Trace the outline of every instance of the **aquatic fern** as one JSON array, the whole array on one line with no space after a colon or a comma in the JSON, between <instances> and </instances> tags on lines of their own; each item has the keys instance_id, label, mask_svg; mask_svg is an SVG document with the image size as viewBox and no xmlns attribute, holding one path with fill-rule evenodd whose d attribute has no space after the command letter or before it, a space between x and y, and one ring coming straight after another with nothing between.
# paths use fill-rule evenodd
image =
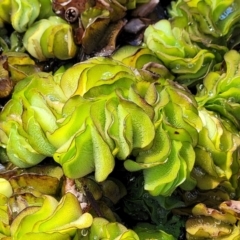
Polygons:
<instances>
[{"instance_id":1,"label":"aquatic fern","mask_svg":"<svg viewBox=\"0 0 240 240\"><path fill-rule=\"evenodd\" d=\"M52 156L56 149L47 141L42 131L52 131L57 128L56 122L61 113L61 105L67 100L58 84L54 82L53 78L50 74L44 73L37 73L22 80L16 87L12 98L5 107L3 112L1 114L1 125L0 129L1 135L1 145L7 150L9 159L15 164L20 167L27 167L35 165L41 161L47 156ZM45 118L49 121L46 124ZM38 137L34 136L38 132ZM21 144L16 145L16 141ZM15 145L15 150L11 147Z\"/></svg>"},{"instance_id":2,"label":"aquatic fern","mask_svg":"<svg viewBox=\"0 0 240 240\"><path fill-rule=\"evenodd\" d=\"M196 95L196 99L198 103L200 111L199 112L203 122L204 122L204 126L199 135L199 140L197 148L195 150L197 157L196 166L201 166L199 170L203 170L202 174L198 174L198 170L196 168L196 174L201 188L213 188L220 184L226 185L226 188L233 193L235 188L237 191L239 168L239 155L238 151L239 147L239 80L239 74L238 72L240 56L238 52L232 50L224 55L225 65L224 69L220 72L211 72L203 79L203 84L198 86L198 91Z\"/></svg>"},{"instance_id":3,"label":"aquatic fern","mask_svg":"<svg viewBox=\"0 0 240 240\"><path fill-rule=\"evenodd\" d=\"M188 1L184 0L179 0L171 3L171 7L169 8L169 12L171 17L175 18L176 22L174 23L181 25L185 25L189 33L191 33L193 38L204 43L212 44L211 42L207 42L208 39L212 39L215 43L218 43L223 46L226 42L227 39L238 25L239 17L239 6L240 2L232 0L224 1L216 0L218 1L196 0L192 0ZM204 35L207 39L204 39L203 40Z\"/></svg>"},{"instance_id":4,"label":"aquatic fern","mask_svg":"<svg viewBox=\"0 0 240 240\"><path fill-rule=\"evenodd\" d=\"M1 183L0 206L0 215L1 219L0 230L0 239L8 238L9 239L27 239L25 238L34 239L52 239L50 240L58 239L65 240L70 239L76 234L78 229L84 229L89 227L92 225L93 219L92 215L88 213L83 213L78 200L72 193L68 192L59 201L52 196L48 195L42 195L36 194L37 191L31 193L19 194L14 200L13 190L16 195L19 188L11 186L10 182L5 179ZM22 208L20 212L16 214L16 211L19 207ZM20 204L22 200L25 204Z\"/></svg>"},{"instance_id":5,"label":"aquatic fern","mask_svg":"<svg viewBox=\"0 0 240 240\"><path fill-rule=\"evenodd\" d=\"M154 24L148 26L144 33L144 41L147 47L155 53L156 55L172 73L176 75L176 80L185 85L190 85L194 83L205 76L211 66L215 61L215 56L212 52L207 49L203 49L191 40L190 35L185 29L173 25L169 20L163 19Z\"/></svg>"},{"instance_id":6,"label":"aquatic fern","mask_svg":"<svg viewBox=\"0 0 240 240\"><path fill-rule=\"evenodd\" d=\"M129 229L126 228L123 224L116 222L109 222L109 221L105 219L100 217L93 218L93 222L90 228L86 229L86 234L81 231L78 235L75 236L79 237L76 239L91 240L97 239L101 240L108 239L127 240L140 240L138 236L133 230Z\"/></svg>"},{"instance_id":7,"label":"aquatic fern","mask_svg":"<svg viewBox=\"0 0 240 240\"><path fill-rule=\"evenodd\" d=\"M216 113L208 111L205 109L200 109L199 114L204 124L202 129L199 133L199 140L197 145L194 150L196 155L196 159L194 168L192 172L192 176L197 180L197 186L201 189L213 189L219 186L224 187L230 193L235 196L237 189L238 184L239 166L239 155L238 151L240 142L238 131L227 122L219 117Z\"/></svg>"},{"instance_id":8,"label":"aquatic fern","mask_svg":"<svg viewBox=\"0 0 240 240\"><path fill-rule=\"evenodd\" d=\"M238 213L239 209L239 201L228 200L230 201L225 201L221 203L218 207L210 208L204 204L200 203L194 206L192 210L193 217L187 220L186 227L187 234L186 239L190 240L193 239L199 240L208 238L209 239L214 239L218 240L227 239L238 239L240 231L239 224L239 217Z\"/></svg>"},{"instance_id":9,"label":"aquatic fern","mask_svg":"<svg viewBox=\"0 0 240 240\"><path fill-rule=\"evenodd\" d=\"M12 188L10 184L6 179L2 178L0 178L0 182L1 190L0 194L6 196L6 197L10 197L11 196L13 192Z\"/></svg>"},{"instance_id":10,"label":"aquatic fern","mask_svg":"<svg viewBox=\"0 0 240 240\"><path fill-rule=\"evenodd\" d=\"M37 237L43 239L43 238L54 239L68 239L75 234L77 229L83 229L91 226L93 220L92 216L88 213L82 213L81 208L77 199L74 195L70 193L66 193L59 202L54 198L47 195L43 196L43 202L42 206L38 207L30 207L25 209L16 217L11 225L11 234L13 238L22 239L27 239L25 238L33 239Z\"/></svg>"},{"instance_id":11,"label":"aquatic fern","mask_svg":"<svg viewBox=\"0 0 240 240\"><path fill-rule=\"evenodd\" d=\"M23 37L23 44L26 49L30 55L37 59L41 61L51 58L57 58L61 60L64 60L72 58L76 55L77 50L77 46L74 42L72 28L67 22L60 18L56 16L52 16L47 19L42 19L36 22L28 28Z\"/></svg>"},{"instance_id":12,"label":"aquatic fern","mask_svg":"<svg viewBox=\"0 0 240 240\"><path fill-rule=\"evenodd\" d=\"M240 127L239 122L240 118L239 113L240 106L239 91L239 84L240 74L239 70L240 64L240 56L238 52L233 49L224 55L225 66L222 72L213 72L208 75L204 80L202 84L198 86L198 91L196 97L199 105L204 107L211 111L217 112L222 117L227 119L233 123L239 131Z\"/></svg>"},{"instance_id":13,"label":"aquatic fern","mask_svg":"<svg viewBox=\"0 0 240 240\"><path fill-rule=\"evenodd\" d=\"M55 14L53 12L51 9L51 1L49 0L34 0L30 2L26 1L15 0L9 1L11 0L3 0L2 2L1 0L0 13L0 26L3 27L7 22L7 24L11 24L14 29L15 30L22 33L26 31L37 19L46 18Z\"/></svg>"},{"instance_id":14,"label":"aquatic fern","mask_svg":"<svg viewBox=\"0 0 240 240\"><path fill-rule=\"evenodd\" d=\"M145 179L145 189L149 191L154 195L170 195L180 184L185 189L192 189L195 185L195 181L189 176L195 161L194 147L198 141L198 133L202 127L202 123L199 117L196 102L192 95L186 89L171 81L155 77L149 72L130 68L120 62L104 58L94 58L75 65L65 70L60 70L55 75L40 73L31 76L21 81L16 87L12 98L5 107L1 114L0 127L2 136L1 145L5 149L10 161L20 167L28 167L37 164L47 156L51 156L61 165L66 176L72 178L80 178L94 171L96 180L100 182L106 179L113 170L115 165L115 159L125 160L124 165L128 171L136 171L143 170ZM21 145L14 146L16 141L21 142ZM48 119L48 123L43 119Z\"/></svg>"}]
</instances>

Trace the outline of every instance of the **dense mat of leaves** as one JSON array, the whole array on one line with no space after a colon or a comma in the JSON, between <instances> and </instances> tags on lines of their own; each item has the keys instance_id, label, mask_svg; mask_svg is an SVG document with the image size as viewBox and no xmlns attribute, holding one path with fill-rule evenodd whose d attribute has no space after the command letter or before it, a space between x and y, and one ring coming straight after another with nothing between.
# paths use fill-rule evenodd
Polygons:
<instances>
[{"instance_id":1,"label":"dense mat of leaves","mask_svg":"<svg viewBox=\"0 0 240 240\"><path fill-rule=\"evenodd\" d=\"M81 1L35 0L30 2L15 0L3 0L0 5L0 94L2 108L0 114L0 239L117 239L164 239L168 240L179 239L239 239L239 215L240 135L239 68L240 64L239 39L240 1L180 0L164 5L155 1ZM163 5L165 9L164 15L159 14Z\"/></svg>"}]
</instances>

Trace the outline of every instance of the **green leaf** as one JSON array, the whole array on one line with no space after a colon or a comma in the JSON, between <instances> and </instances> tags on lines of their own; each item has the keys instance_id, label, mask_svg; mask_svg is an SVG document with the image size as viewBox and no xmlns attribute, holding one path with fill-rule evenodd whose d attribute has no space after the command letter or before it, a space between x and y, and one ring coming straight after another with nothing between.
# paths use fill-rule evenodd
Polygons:
<instances>
[{"instance_id":1,"label":"green leaf","mask_svg":"<svg viewBox=\"0 0 240 240\"><path fill-rule=\"evenodd\" d=\"M178 153L181 148L182 144L181 143L176 141L172 141L171 153L170 154L167 161L163 164L144 170L144 177L145 181L144 188L148 191L154 196L159 195L165 195L165 191L161 192L161 188L167 184L175 180L178 176L178 172L180 168L181 163L179 158Z\"/></svg>"}]
</instances>

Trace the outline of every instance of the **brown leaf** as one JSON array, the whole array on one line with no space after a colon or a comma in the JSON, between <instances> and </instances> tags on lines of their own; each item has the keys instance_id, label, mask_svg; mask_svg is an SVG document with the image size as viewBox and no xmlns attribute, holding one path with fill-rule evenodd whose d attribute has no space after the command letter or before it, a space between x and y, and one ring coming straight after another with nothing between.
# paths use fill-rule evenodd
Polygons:
<instances>
[{"instance_id":1,"label":"brown leaf","mask_svg":"<svg viewBox=\"0 0 240 240\"><path fill-rule=\"evenodd\" d=\"M9 96L12 91L13 87L13 83L9 76L8 68L8 64L7 57L5 55L1 55L0 58L0 98L4 98L8 96Z\"/></svg>"},{"instance_id":2,"label":"brown leaf","mask_svg":"<svg viewBox=\"0 0 240 240\"><path fill-rule=\"evenodd\" d=\"M9 181L15 193L19 193L28 192L33 193L38 192L42 194L54 195L58 194L60 181L55 177L47 176L48 175L32 174L24 173L19 175L11 177Z\"/></svg>"},{"instance_id":3,"label":"brown leaf","mask_svg":"<svg viewBox=\"0 0 240 240\"><path fill-rule=\"evenodd\" d=\"M239 219L240 219L240 201L231 200L227 200L229 201L226 201L220 204L219 209L224 212L227 213L229 213L233 215Z\"/></svg>"},{"instance_id":4,"label":"brown leaf","mask_svg":"<svg viewBox=\"0 0 240 240\"><path fill-rule=\"evenodd\" d=\"M109 18L97 18L96 20L85 29L82 40L82 44L84 51L86 54L90 54L97 50L99 47L99 43L103 37L104 36L109 24L110 20Z\"/></svg>"},{"instance_id":5,"label":"brown leaf","mask_svg":"<svg viewBox=\"0 0 240 240\"><path fill-rule=\"evenodd\" d=\"M100 50L99 52L94 55L98 56L108 56L112 54L112 53L116 48L116 40L119 34L126 22L125 20L119 20L118 22L110 23L107 29L102 37L100 43L99 41L98 47Z\"/></svg>"}]
</instances>

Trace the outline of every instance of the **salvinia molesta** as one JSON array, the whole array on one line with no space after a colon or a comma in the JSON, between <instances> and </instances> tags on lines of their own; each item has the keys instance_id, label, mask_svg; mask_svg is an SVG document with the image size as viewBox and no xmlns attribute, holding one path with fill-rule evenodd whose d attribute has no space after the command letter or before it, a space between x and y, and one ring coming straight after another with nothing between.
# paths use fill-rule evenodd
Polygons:
<instances>
[{"instance_id":1,"label":"salvinia molesta","mask_svg":"<svg viewBox=\"0 0 240 240\"><path fill-rule=\"evenodd\" d=\"M1 0L0 11L0 27L3 27L8 24L11 24L14 30L21 33L25 32L34 22L40 19L47 18L51 16L55 15L52 10L52 5L51 0L34 0L30 1L10 0L3 0L2 2Z\"/></svg>"},{"instance_id":2,"label":"salvinia molesta","mask_svg":"<svg viewBox=\"0 0 240 240\"><path fill-rule=\"evenodd\" d=\"M196 158L195 167L193 172L198 181L198 186L203 189L212 189L219 185L223 185L227 188L229 192L234 192L237 188L238 184L239 166L239 131L240 127L239 122L240 117L239 114L240 105L239 96L239 70L240 56L238 52L232 50L224 55L225 67L221 72L211 72L203 79L203 84L198 86L196 97L199 107L199 113L203 123L204 123L203 128L200 132L198 145L195 150L196 154Z\"/></svg>"},{"instance_id":3,"label":"salvinia molesta","mask_svg":"<svg viewBox=\"0 0 240 240\"><path fill-rule=\"evenodd\" d=\"M37 60L42 61L46 60L50 58L57 58L61 60L71 59L76 55L77 51L77 47L74 41L73 32L72 27L64 20L56 16L51 16L47 19L41 19L33 23L27 30L24 34L23 39L23 44L26 49L30 55L37 59Z\"/></svg>"},{"instance_id":4,"label":"salvinia molesta","mask_svg":"<svg viewBox=\"0 0 240 240\"><path fill-rule=\"evenodd\" d=\"M1 147L5 149L10 161L20 167L29 167L37 164L48 156L52 156L61 165L66 176L72 178L80 178L94 171L96 180L103 181L113 171L115 164L115 159L125 160L124 165L128 171L136 171L143 170L145 179L145 189L149 191L154 195L170 195L176 187L182 185L184 189L192 189L196 183L190 176L195 160L194 148L198 141L198 133L202 127L202 122L198 114L197 105L191 93L181 86L169 80L154 77L147 71L130 68L120 62L106 58L98 57L75 65L65 70L60 70L54 75L46 73L38 73L28 77L20 82L15 89L12 98L4 108L0 116Z\"/></svg>"},{"instance_id":5,"label":"salvinia molesta","mask_svg":"<svg viewBox=\"0 0 240 240\"><path fill-rule=\"evenodd\" d=\"M238 238L240 233L239 226L239 215L238 213L240 205L240 201L228 200L223 202L217 207L211 208L202 203L199 203L192 208L192 217L187 220L186 225L186 233L187 231L186 238L188 240L199 240L208 238L209 239L215 239L219 240L224 239L229 239L229 240Z\"/></svg>"}]
</instances>

